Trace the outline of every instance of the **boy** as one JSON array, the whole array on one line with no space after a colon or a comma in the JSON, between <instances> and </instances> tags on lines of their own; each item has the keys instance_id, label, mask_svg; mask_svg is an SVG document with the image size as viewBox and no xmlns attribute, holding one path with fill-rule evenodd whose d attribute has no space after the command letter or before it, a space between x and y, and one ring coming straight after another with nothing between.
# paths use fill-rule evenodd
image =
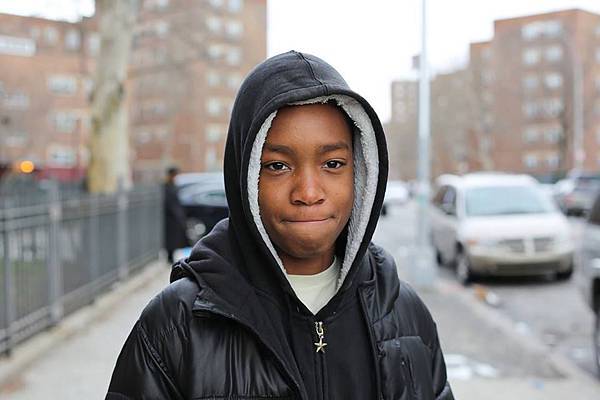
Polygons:
<instances>
[{"instance_id":1,"label":"boy","mask_svg":"<svg viewBox=\"0 0 600 400\"><path fill-rule=\"evenodd\" d=\"M352 91L337 71L317 57L292 51L267 60L254 69L240 87L233 109L225 152L224 171L230 217L220 223L194 247L191 257L174 265L170 285L146 307L121 351L109 388L108 399L379 399L453 399L434 322L425 306L407 285L399 281L393 259L382 249L370 243L382 204L387 178L387 153L383 129L374 111L364 99Z\"/></svg>"}]
</instances>

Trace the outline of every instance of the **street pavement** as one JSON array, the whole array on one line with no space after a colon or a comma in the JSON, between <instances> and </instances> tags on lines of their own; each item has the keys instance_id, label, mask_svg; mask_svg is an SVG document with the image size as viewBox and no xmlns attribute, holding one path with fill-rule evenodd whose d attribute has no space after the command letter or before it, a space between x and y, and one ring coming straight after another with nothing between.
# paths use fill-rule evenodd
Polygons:
<instances>
[{"instance_id":1,"label":"street pavement","mask_svg":"<svg viewBox=\"0 0 600 400\"><path fill-rule=\"evenodd\" d=\"M539 334L535 320L543 320L543 316L529 317L535 310L526 311L521 319L515 317L519 302L528 298L527 294L519 291L519 285L504 284L505 291L517 291L518 295L508 295L494 287L504 301L501 306L491 306L481 300L491 284L485 282L479 287L464 288L457 284L449 271L436 270L438 278L433 286L416 288L436 321L448 368L449 377L456 399L489 400L549 400L571 398L579 400L598 400L600 396L600 383L557 348L548 345ZM93 305L79 312L57 328L42 334L19 347L10 359L0 359L0 398L17 400L47 398L56 399L100 399L104 396L117 355L127 335L144 306L168 281L168 267L163 263L155 263L140 275L125 283ZM394 210L380 221L374 240L396 257L400 278L414 282L414 259L410 250L415 238L416 215L414 203ZM538 312L553 312L540 306ZM548 294L541 297L540 302L552 295ZM526 320L529 329L525 329L522 320ZM525 284L524 291L529 292L530 288Z\"/></svg>"}]
</instances>

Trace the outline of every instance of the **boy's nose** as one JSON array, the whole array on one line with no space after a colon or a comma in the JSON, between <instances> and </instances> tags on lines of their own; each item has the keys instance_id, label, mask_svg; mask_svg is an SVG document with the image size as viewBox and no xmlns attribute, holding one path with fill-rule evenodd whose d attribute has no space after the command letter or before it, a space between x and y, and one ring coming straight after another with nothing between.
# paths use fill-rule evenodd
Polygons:
<instances>
[{"instance_id":1,"label":"boy's nose","mask_svg":"<svg viewBox=\"0 0 600 400\"><path fill-rule=\"evenodd\" d=\"M295 181L294 187L291 194L291 200L294 205L314 205L323 203L325 200L325 193L317 173L307 172L300 172Z\"/></svg>"}]
</instances>

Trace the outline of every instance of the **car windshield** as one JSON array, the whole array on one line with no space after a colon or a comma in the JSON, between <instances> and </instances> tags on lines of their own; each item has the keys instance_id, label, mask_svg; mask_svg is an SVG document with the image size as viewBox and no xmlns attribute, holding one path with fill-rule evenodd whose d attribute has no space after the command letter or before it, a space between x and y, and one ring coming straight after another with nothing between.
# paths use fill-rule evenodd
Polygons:
<instances>
[{"instance_id":1,"label":"car windshield","mask_svg":"<svg viewBox=\"0 0 600 400\"><path fill-rule=\"evenodd\" d=\"M466 213L469 216L485 216L500 215L523 214L532 214L554 212L555 208L549 198L538 187L521 185L522 186L493 186L472 188L467 190L465 195Z\"/></svg>"},{"instance_id":2,"label":"car windshield","mask_svg":"<svg viewBox=\"0 0 600 400\"><path fill-rule=\"evenodd\" d=\"M594 192L600 190L600 177L593 176L585 177L581 177L577 178L575 186L575 191Z\"/></svg>"}]
</instances>

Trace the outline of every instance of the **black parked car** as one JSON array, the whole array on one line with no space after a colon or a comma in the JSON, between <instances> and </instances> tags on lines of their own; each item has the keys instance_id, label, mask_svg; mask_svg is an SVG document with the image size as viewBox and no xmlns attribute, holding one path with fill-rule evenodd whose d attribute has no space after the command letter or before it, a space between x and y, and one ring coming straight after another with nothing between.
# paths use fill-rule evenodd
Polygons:
<instances>
[{"instance_id":1,"label":"black parked car","mask_svg":"<svg viewBox=\"0 0 600 400\"><path fill-rule=\"evenodd\" d=\"M593 344L595 352L595 363L597 367L598 375L600 378L600 196L597 196L593 206L588 216L583 234L579 261L580 273L578 276L581 289L588 304L595 313L595 318L593 340Z\"/></svg>"},{"instance_id":2,"label":"black parked car","mask_svg":"<svg viewBox=\"0 0 600 400\"><path fill-rule=\"evenodd\" d=\"M592 174L578 174L570 177L557 183L556 188L555 200L566 215L585 216L590 210L597 193L600 191L600 176Z\"/></svg>"},{"instance_id":3,"label":"black parked car","mask_svg":"<svg viewBox=\"0 0 600 400\"><path fill-rule=\"evenodd\" d=\"M228 217L228 207L223 180L189 184L180 189L178 193L180 201L185 211L187 220L187 229L188 237L193 244L207 233L222 219Z\"/></svg>"}]
</instances>

